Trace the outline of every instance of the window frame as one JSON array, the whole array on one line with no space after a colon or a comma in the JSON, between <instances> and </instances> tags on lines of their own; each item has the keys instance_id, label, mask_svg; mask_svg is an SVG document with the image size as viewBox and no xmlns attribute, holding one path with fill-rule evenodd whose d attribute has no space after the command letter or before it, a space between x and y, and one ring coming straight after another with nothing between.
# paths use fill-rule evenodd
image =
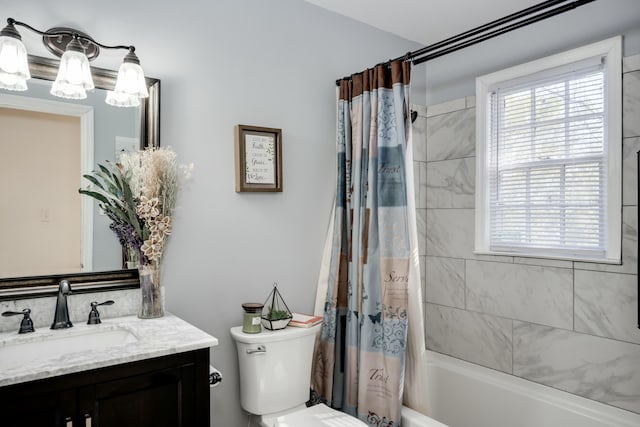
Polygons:
<instances>
[{"instance_id":1,"label":"window frame","mask_svg":"<svg viewBox=\"0 0 640 427\"><path fill-rule=\"evenodd\" d=\"M481 76L476 78L476 180L475 203L475 254L516 256L616 264L621 264L622 228L622 39L620 35L612 38ZM604 257L588 257L576 254L545 254L543 249L530 248L515 252L496 251L490 248L490 189L488 149L489 149L489 122L491 114L491 92L502 83L510 82L516 79L525 79L550 70L581 62L598 56L606 57L605 66L605 80L604 84L606 108L605 114L607 146L606 162L607 178L606 188L607 200L604 207L606 212L605 251Z\"/></svg>"}]
</instances>

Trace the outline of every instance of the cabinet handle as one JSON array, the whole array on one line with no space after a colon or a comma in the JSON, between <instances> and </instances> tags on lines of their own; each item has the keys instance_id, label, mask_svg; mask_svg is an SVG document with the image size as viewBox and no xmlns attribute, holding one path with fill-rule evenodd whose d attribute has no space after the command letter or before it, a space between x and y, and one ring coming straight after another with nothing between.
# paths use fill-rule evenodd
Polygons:
<instances>
[{"instance_id":1,"label":"cabinet handle","mask_svg":"<svg viewBox=\"0 0 640 427\"><path fill-rule=\"evenodd\" d=\"M66 417L65 420L65 427L73 427L73 421L71 417Z\"/></svg>"},{"instance_id":2,"label":"cabinet handle","mask_svg":"<svg viewBox=\"0 0 640 427\"><path fill-rule=\"evenodd\" d=\"M85 427L91 427L92 425L92 419L90 415L91 414L85 414Z\"/></svg>"}]
</instances>

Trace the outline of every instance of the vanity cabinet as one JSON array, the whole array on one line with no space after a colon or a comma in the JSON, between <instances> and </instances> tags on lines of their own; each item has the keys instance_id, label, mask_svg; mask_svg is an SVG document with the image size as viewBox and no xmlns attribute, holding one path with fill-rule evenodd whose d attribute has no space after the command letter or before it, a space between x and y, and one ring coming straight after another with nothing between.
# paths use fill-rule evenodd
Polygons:
<instances>
[{"instance_id":1,"label":"vanity cabinet","mask_svg":"<svg viewBox=\"0 0 640 427\"><path fill-rule=\"evenodd\" d=\"M13 385L0 388L0 424L4 427L30 426L47 427L51 426L74 427L150 427L209 426L209 386L208 382L209 348L198 350L65 375L58 377Z\"/></svg>"}]
</instances>

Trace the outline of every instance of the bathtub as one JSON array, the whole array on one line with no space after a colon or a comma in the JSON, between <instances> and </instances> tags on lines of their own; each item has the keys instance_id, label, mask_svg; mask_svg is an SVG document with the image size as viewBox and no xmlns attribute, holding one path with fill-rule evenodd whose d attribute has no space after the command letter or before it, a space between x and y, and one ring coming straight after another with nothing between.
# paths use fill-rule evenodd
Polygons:
<instances>
[{"instance_id":1,"label":"bathtub","mask_svg":"<svg viewBox=\"0 0 640 427\"><path fill-rule=\"evenodd\" d=\"M449 427L444 424L432 418L426 416L407 407L403 406L401 410L401 427Z\"/></svg>"},{"instance_id":2,"label":"bathtub","mask_svg":"<svg viewBox=\"0 0 640 427\"><path fill-rule=\"evenodd\" d=\"M428 380L425 386L430 410L429 416L443 424L438 423L405 407L402 411L402 427L432 427L445 425L453 427L640 427L640 415L597 402L490 369L466 362L434 352L427 352L426 358Z\"/></svg>"}]
</instances>

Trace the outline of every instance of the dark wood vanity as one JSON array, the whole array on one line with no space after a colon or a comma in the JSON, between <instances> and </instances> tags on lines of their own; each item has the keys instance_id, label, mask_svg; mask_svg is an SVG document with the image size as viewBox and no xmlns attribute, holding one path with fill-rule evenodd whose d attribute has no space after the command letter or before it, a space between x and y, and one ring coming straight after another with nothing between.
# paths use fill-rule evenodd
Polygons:
<instances>
[{"instance_id":1,"label":"dark wood vanity","mask_svg":"<svg viewBox=\"0 0 640 427\"><path fill-rule=\"evenodd\" d=\"M197 350L96 369L41 380L0 387L0 424L4 427L47 427L51 426L72 427L174 427L209 426L209 348Z\"/></svg>"}]
</instances>

